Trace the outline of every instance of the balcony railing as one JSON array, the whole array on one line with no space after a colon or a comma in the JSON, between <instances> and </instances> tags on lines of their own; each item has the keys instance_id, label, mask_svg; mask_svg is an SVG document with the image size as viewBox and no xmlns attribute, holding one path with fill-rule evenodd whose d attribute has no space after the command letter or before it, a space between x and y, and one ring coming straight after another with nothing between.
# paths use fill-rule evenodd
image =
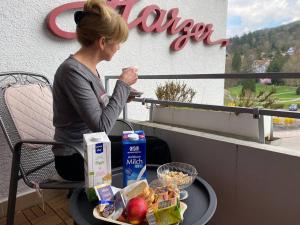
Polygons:
<instances>
[{"instance_id":1,"label":"balcony railing","mask_svg":"<svg viewBox=\"0 0 300 225\"><path fill-rule=\"evenodd\" d=\"M283 110L274 110L261 108L233 107L229 106L211 105L207 104L187 103L180 102L174 101L165 101L157 100L150 98L136 98L132 100L136 102L141 102L142 104L149 103L150 105L149 121L152 122L153 120L153 106L156 104L168 106L183 107L187 107L192 108L209 110L230 112L239 113L243 113L252 114L255 119L258 119L259 135L259 143L265 143L263 118L265 116L270 116L287 117L300 119L300 112L295 112ZM158 79L223 79L263 79L267 78L276 79L280 78L289 79L300 78L300 73L229 73L223 74L192 74L170 75L140 75L139 79L157 80ZM116 79L120 76L105 76L105 88L107 93L109 93L109 80ZM123 118L127 120L127 106L124 107L123 114Z\"/></svg>"}]
</instances>

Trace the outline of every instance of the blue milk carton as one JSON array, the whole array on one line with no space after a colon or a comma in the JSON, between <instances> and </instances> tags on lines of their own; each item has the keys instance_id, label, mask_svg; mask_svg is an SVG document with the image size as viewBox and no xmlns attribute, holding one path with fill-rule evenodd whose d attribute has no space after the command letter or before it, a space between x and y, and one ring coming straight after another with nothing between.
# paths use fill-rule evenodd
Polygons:
<instances>
[{"instance_id":1,"label":"blue milk carton","mask_svg":"<svg viewBox=\"0 0 300 225\"><path fill-rule=\"evenodd\" d=\"M122 140L123 146L123 183L124 187L138 180L146 179L146 141L144 131L140 130L136 131L124 131L123 134L123 142Z\"/></svg>"}]
</instances>

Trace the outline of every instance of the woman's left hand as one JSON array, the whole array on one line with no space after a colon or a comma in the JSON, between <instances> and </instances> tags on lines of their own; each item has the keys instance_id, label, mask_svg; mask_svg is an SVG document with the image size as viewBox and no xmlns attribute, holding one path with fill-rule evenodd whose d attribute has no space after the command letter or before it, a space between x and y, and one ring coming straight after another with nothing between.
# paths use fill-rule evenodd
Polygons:
<instances>
[{"instance_id":1,"label":"woman's left hand","mask_svg":"<svg viewBox=\"0 0 300 225\"><path fill-rule=\"evenodd\" d=\"M129 96L127 100L127 103L131 102L135 97L136 96Z\"/></svg>"}]
</instances>

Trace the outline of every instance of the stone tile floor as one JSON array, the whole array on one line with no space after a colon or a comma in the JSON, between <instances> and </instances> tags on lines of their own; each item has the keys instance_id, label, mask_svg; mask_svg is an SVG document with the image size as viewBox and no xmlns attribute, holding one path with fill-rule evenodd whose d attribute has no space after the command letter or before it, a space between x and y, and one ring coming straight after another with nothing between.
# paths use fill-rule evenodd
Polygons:
<instances>
[{"instance_id":1,"label":"stone tile floor","mask_svg":"<svg viewBox=\"0 0 300 225\"><path fill-rule=\"evenodd\" d=\"M14 224L17 225L70 225L74 223L69 213L69 202L66 194L60 194L44 202L44 203L40 202L40 203L21 210L16 212L15 216L15 220ZM0 225L6 225L6 217L0 217Z\"/></svg>"}]
</instances>

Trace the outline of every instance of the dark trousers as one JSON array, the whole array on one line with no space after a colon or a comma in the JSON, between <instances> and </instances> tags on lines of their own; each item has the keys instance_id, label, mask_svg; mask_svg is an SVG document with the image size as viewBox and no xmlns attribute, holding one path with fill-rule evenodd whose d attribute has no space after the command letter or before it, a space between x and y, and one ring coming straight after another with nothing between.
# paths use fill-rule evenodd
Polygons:
<instances>
[{"instance_id":1,"label":"dark trousers","mask_svg":"<svg viewBox=\"0 0 300 225\"><path fill-rule=\"evenodd\" d=\"M55 167L59 175L63 178L67 180L74 181L83 181L84 179L84 161L82 157L79 153L78 153L68 156L55 156Z\"/></svg>"}]
</instances>

